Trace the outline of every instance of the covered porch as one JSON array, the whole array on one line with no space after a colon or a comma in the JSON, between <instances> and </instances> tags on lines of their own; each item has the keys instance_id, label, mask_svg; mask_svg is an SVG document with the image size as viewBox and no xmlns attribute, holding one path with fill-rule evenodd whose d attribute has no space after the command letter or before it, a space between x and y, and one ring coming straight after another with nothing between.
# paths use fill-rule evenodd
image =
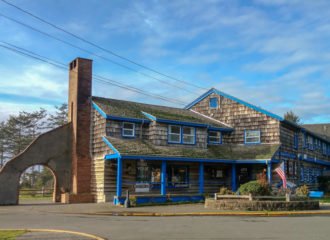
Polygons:
<instances>
[{"instance_id":1,"label":"covered porch","mask_svg":"<svg viewBox=\"0 0 330 240\"><path fill-rule=\"evenodd\" d=\"M256 174L267 172L268 181L271 182L272 178L272 164L276 162L272 158L278 149L278 145L238 146L226 145L228 146L211 146L207 149L186 148L178 147L151 146L146 142L135 140L125 140L106 137L103 141L114 151L104 157L106 161L111 161L115 176L115 203L119 203L124 196L127 190L133 195L138 196L162 197L171 196L203 196L206 194L212 194L219 191L220 187L226 187L235 192L241 184L256 178Z\"/></svg>"}]
</instances>

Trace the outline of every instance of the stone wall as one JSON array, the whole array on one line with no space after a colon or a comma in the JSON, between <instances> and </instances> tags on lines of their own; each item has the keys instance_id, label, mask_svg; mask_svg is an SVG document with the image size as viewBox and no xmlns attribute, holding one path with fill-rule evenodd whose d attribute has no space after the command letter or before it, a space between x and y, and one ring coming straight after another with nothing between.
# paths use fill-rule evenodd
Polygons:
<instances>
[{"instance_id":1,"label":"stone wall","mask_svg":"<svg viewBox=\"0 0 330 240\"><path fill-rule=\"evenodd\" d=\"M252 211L286 211L309 210L319 210L319 201L314 201L310 200L306 201L292 201L288 202L282 201L260 201L238 200L225 200L205 199L205 208L215 209L222 210L229 210Z\"/></svg>"}]
</instances>

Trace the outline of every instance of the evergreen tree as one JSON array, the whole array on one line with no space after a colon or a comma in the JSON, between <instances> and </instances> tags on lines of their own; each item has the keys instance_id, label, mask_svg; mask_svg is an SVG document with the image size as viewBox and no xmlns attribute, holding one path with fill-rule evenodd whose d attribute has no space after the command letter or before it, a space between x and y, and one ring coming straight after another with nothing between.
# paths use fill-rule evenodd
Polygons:
<instances>
[{"instance_id":1,"label":"evergreen tree","mask_svg":"<svg viewBox=\"0 0 330 240\"><path fill-rule=\"evenodd\" d=\"M51 128L55 128L63 125L67 123L67 120L68 108L67 104L63 103L63 104L59 106L55 106L56 110L55 114L50 114L48 120L48 127Z\"/></svg>"},{"instance_id":2,"label":"evergreen tree","mask_svg":"<svg viewBox=\"0 0 330 240\"><path fill-rule=\"evenodd\" d=\"M297 124L301 124L301 120L299 116L294 113L294 112L290 110L290 112L289 110L286 114L285 112L284 119L285 119L289 121Z\"/></svg>"}]
</instances>

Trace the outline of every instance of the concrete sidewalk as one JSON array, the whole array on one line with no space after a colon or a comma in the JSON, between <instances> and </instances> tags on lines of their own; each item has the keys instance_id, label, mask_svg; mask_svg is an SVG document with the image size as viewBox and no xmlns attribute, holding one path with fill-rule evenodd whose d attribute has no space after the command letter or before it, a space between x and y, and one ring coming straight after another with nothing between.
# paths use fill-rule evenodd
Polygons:
<instances>
[{"instance_id":1,"label":"concrete sidewalk","mask_svg":"<svg viewBox=\"0 0 330 240\"><path fill-rule=\"evenodd\" d=\"M50 213L73 214L101 215L118 216L282 216L315 215L330 215L330 204L321 204L321 210L299 211L290 211L270 212L262 211L264 212L241 211L227 211L204 208L204 204L185 204L177 205L155 206L150 206L129 208L125 208L116 206L111 203L91 203L89 204L30 204L15 206L0 206L0 213L23 212L45 212Z\"/></svg>"}]
</instances>

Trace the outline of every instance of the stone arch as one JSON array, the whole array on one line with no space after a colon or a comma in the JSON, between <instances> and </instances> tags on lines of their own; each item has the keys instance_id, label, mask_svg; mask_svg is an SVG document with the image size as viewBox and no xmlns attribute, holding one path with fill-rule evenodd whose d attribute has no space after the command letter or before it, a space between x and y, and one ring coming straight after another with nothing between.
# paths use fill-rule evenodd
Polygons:
<instances>
[{"instance_id":1,"label":"stone arch","mask_svg":"<svg viewBox=\"0 0 330 240\"><path fill-rule=\"evenodd\" d=\"M59 202L60 200L60 196L62 191L58 186L58 178L56 172L49 166L45 164L40 164L36 165L34 164L30 166L29 166L22 171L19 176L18 181L18 205L19 203L19 196L20 192L19 187L20 182L19 182L22 175L25 171L31 167L36 166L42 166L47 168L52 174L54 182L53 186L54 188L52 195L52 201L55 202Z\"/></svg>"},{"instance_id":2,"label":"stone arch","mask_svg":"<svg viewBox=\"0 0 330 240\"><path fill-rule=\"evenodd\" d=\"M18 204L19 184L19 180L22 173L29 167L35 165L43 165L48 167L55 174L56 187L54 201L59 202L63 191L69 192L71 189L71 149L72 128L70 123L42 134L37 138L21 153L6 163L0 172L0 205L13 205Z\"/></svg>"}]
</instances>

